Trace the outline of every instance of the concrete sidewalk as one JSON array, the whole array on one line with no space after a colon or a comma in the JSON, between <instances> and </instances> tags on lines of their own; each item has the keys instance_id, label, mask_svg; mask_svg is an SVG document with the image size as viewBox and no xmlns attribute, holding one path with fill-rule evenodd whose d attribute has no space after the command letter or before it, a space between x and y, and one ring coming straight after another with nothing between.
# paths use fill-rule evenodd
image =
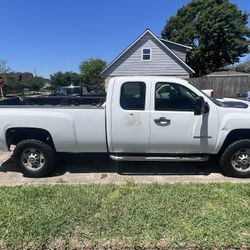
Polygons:
<instances>
[{"instance_id":1,"label":"concrete sidewalk","mask_svg":"<svg viewBox=\"0 0 250 250\"><path fill-rule=\"evenodd\" d=\"M110 183L122 184L129 180L131 180L137 183L205 183L222 182L245 183L250 183L250 178L246 179L230 178L222 175L217 164L209 163L171 163L141 162L121 163L113 162L105 155L77 154L60 154L58 160L56 168L53 174L49 177L36 179L32 178L27 178L15 169L10 159L11 153L6 153L0 152L0 186L26 185L53 184L63 183L76 184L80 184L99 183L103 184Z\"/></svg>"}]
</instances>

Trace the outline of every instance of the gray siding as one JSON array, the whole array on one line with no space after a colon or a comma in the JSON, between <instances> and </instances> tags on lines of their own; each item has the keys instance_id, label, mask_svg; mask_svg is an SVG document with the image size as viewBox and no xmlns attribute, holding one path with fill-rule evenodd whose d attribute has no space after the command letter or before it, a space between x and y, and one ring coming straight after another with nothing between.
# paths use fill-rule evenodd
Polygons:
<instances>
[{"instance_id":1,"label":"gray siding","mask_svg":"<svg viewBox=\"0 0 250 250\"><path fill-rule=\"evenodd\" d=\"M183 47L170 43L165 43L168 47L169 48L178 56L185 62L186 62L186 49L187 48Z\"/></svg>"},{"instance_id":2,"label":"gray siding","mask_svg":"<svg viewBox=\"0 0 250 250\"><path fill-rule=\"evenodd\" d=\"M167 49L158 41L154 37L147 32L143 37L116 61L104 72L104 76L113 76L136 75L160 75L183 76L188 76L189 72ZM152 56L151 61L142 61L141 54L142 48L152 48Z\"/></svg>"}]
</instances>

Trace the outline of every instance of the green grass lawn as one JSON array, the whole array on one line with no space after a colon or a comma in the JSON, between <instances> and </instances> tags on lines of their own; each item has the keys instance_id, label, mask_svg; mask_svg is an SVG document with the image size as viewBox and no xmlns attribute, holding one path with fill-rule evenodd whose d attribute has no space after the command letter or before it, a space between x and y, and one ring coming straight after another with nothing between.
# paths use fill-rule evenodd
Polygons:
<instances>
[{"instance_id":1,"label":"green grass lawn","mask_svg":"<svg viewBox=\"0 0 250 250\"><path fill-rule=\"evenodd\" d=\"M105 247L109 248L140 247L157 247L166 248L170 247L217 248L225 248L229 247L250 249L250 184L169 184L165 185L155 184L138 185L133 183L128 183L124 185L70 185L6 187L0 187L0 248L64 248Z\"/></svg>"}]
</instances>

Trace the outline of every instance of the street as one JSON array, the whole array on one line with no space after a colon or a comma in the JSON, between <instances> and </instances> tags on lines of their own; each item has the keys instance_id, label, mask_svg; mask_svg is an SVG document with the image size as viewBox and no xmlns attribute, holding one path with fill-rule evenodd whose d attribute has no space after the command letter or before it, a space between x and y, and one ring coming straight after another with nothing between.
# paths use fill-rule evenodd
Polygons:
<instances>
[{"instance_id":1,"label":"street","mask_svg":"<svg viewBox=\"0 0 250 250\"><path fill-rule=\"evenodd\" d=\"M0 186L26 185L35 184L52 184L67 183L71 184L108 183L122 184L128 181L133 181L136 183L202 183L223 182L250 183L250 179L245 179L231 178L223 176L219 168L218 164L210 162L194 163L182 163L178 162L174 163L164 162L130 162L118 163L110 160L108 156L104 155L78 154L59 154L55 170L50 177L42 178L27 178L14 167L10 158L11 153L0 152Z\"/></svg>"}]
</instances>

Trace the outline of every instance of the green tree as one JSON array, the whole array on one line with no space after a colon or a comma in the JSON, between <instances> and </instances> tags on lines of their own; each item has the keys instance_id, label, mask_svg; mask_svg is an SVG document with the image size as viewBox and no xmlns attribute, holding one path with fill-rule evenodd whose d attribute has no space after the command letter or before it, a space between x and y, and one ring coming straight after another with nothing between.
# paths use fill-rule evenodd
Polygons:
<instances>
[{"instance_id":1,"label":"green tree","mask_svg":"<svg viewBox=\"0 0 250 250\"><path fill-rule=\"evenodd\" d=\"M5 80L5 85L4 83L3 90L5 95L8 94L21 93L23 88L22 84L13 77L7 74L6 73Z\"/></svg>"},{"instance_id":2,"label":"green tree","mask_svg":"<svg viewBox=\"0 0 250 250\"><path fill-rule=\"evenodd\" d=\"M0 74L3 75L4 75L9 72L10 69L7 65L7 60L2 60L1 58L0 63Z\"/></svg>"},{"instance_id":3,"label":"green tree","mask_svg":"<svg viewBox=\"0 0 250 250\"><path fill-rule=\"evenodd\" d=\"M88 59L80 63L80 72L81 78L83 83L86 84L99 87L99 89L104 82L104 78L100 74L105 67L107 63L104 61L100 59Z\"/></svg>"},{"instance_id":4,"label":"green tree","mask_svg":"<svg viewBox=\"0 0 250 250\"><path fill-rule=\"evenodd\" d=\"M246 60L246 61L239 64L235 67L233 68L237 71L246 73L250 73L250 59Z\"/></svg>"},{"instance_id":5,"label":"green tree","mask_svg":"<svg viewBox=\"0 0 250 250\"><path fill-rule=\"evenodd\" d=\"M7 64L7 60L0 59L0 75L4 78L5 82L3 88L4 95L6 95L8 93L14 93L20 90L21 88L21 87L20 83L13 78L8 75L8 73L10 70L10 69Z\"/></svg>"},{"instance_id":6,"label":"green tree","mask_svg":"<svg viewBox=\"0 0 250 250\"><path fill-rule=\"evenodd\" d=\"M50 76L50 83L52 88L55 88L63 86L68 86L72 84L75 85L79 85L81 81L80 82L80 78L79 74L78 74L74 72L64 72L66 73L61 72L57 72Z\"/></svg>"},{"instance_id":7,"label":"green tree","mask_svg":"<svg viewBox=\"0 0 250 250\"><path fill-rule=\"evenodd\" d=\"M32 78L27 82L27 86L30 90L35 91L39 91L45 84L48 80L42 77L37 77L37 76Z\"/></svg>"},{"instance_id":8,"label":"green tree","mask_svg":"<svg viewBox=\"0 0 250 250\"><path fill-rule=\"evenodd\" d=\"M177 11L176 16L172 16L167 22L162 32L162 37L174 41L192 46L193 48L187 55L187 63L195 70L197 75L203 75L217 70L221 68L239 61L239 58L248 52L250 31L247 25L248 14L239 10L235 4L229 2L229 0L192 0Z\"/></svg>"}]
</instances>

